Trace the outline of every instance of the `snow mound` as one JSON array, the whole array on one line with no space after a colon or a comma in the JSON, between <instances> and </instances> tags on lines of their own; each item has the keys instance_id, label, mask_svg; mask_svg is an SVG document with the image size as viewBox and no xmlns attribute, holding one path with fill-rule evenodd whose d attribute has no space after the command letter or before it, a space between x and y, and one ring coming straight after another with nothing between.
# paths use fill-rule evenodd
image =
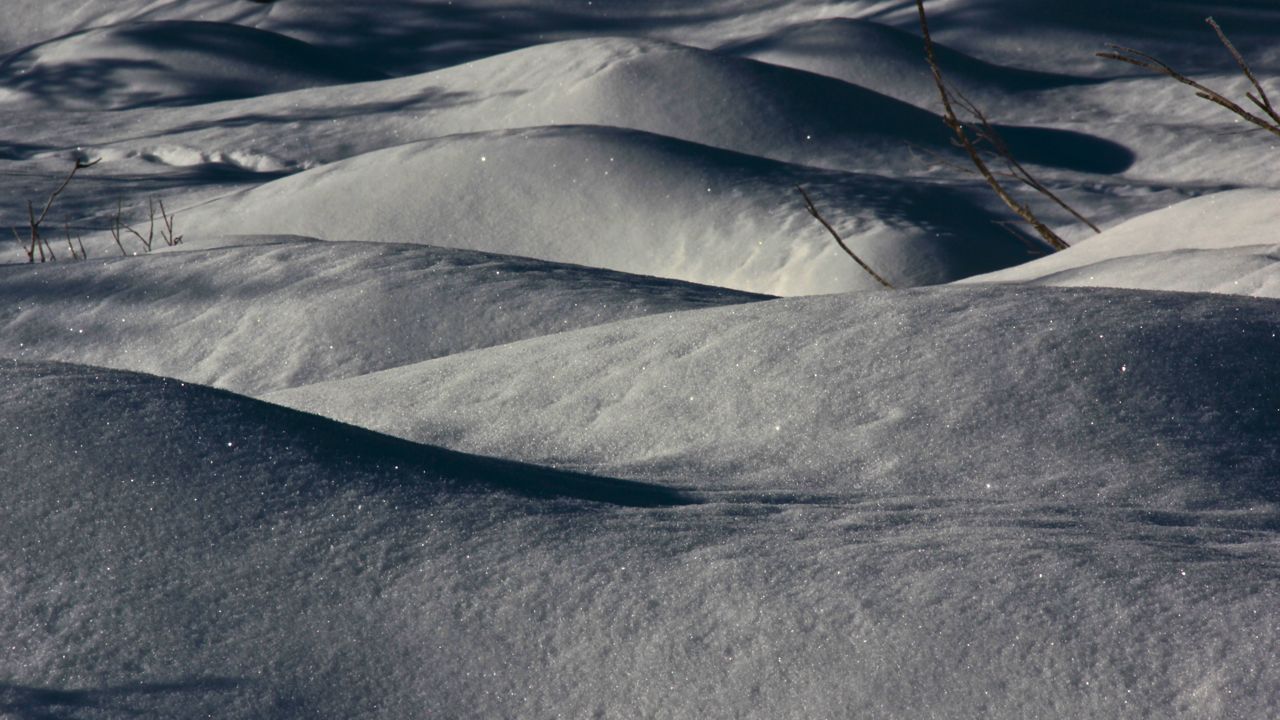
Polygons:
<instances>
[{"instance_id":1,"label":"snow mound","mask_svg":"<svg viewBox=\"0 0 1280 720\"><path fill-rule=\"evenodd\" d=\"M21 431L0 446L0 593L3 597L0 708L20 716L127 716L248 718L652 716L835 717L855 707L889 720L949 715L1007 720L1081 712L1100 717L1263 717L1277 702L1275 603L1280 589L1274 511L1172 512L1133 508L934 497L715 499L693 504L669 490L449 454L176 381L83 367L4 363L0 368L0 422Z\"/></svg>"},{"instance_id":2,"label":"snow mound","mask_svg":"<svg viewBox=\"0 0 1280 720\"><path fill-rule=\"evenodd\" d=\"M1224 293L1280 298L1280 252L1275 229L1280 226L1280 192L1248 189L1211 194L1189 200L1129 220L1060 252L1029 263L970 279L976 282L1011 282L1071 286L1092 286Z\"/></svg>"},{"instance_id":3,"label":"snow mound","mask_svg":"<svg viewBox=\"0 0 1280 720\"><path fill-rule=\"evenodd\" d=\"M818 171L632 131L594 127L563 127L455 136L392 148L319 167L182 213L184 226L222 233L293 233L333 239L373 238L502 252L776 294L819 293L878 287L874 280L849 259L805 209L796 185L805 185L822 211L863 258L898 285L939 283L1021 262L1029 257L1028 247L994 225L997 219L960 192L938 185L920 185L880 176Z\"/></svg>"},{"instance_id":4,"label":"snow mound","mask_svg":"<svg viewBox=\"0 0 1280 720\"><path fill-rule=\"evenodd\" d=\"M1280 370L1272 360L1280 351L1280 316L1273 301L1171 293L985 285L791 299L622 322L266 396L273 401L414 440L602 473L709 488L864 496L928 494L1014 500L1127 503L1173 508L1280 502L1274 469L1280 458Z\"/></svg>"},{"instance_id":5,"label":"snow mound","mask_svg":"<svg viewBox=\"0 0 1280 720\"><path fill-rule=\"evenodd\" d=\"M434 75L450 84L465 79L467 87L488 87L487 94L498 98L498 85L520 87L527 96L504 98L494 107L511 106L505 126L583 123L625 127L774 159L837 169L887 168L904 166L904 143L936 147L947 143L947 131L936 114L866 88L808 72L671 43L613 38L558 42L494 57ZM1119 172L1133 159L1123 147L1083 134L1059 129L1001 128L1016 155L1024 161L1104 172ZM530 82L539 77L554 79L544 83Z\"/></svg>"},{"instance_id":6,"label":"snow mound","mask_svg":"<svg viewBox=\"0 0 1280 720\"><path fill-rule=\"evenodd\" d=\"M0 267L0 356L40 360L65 360L161 374L251 393L360 374L454 353L613 320L760 299L752 295L665 280L519 258L437 248L376 243L327 243L294 238L193 238L187 251L34 267L26 265Z\"/></svg>"},{"instance_id":7,"label":"snow mound","mask_svg":"<svg viewBox=\"0 0 1280 720\"><path fill-rule=\"evenodd\" d=\"M772 33L720 47L718 51L836 78L923 107L932 108L938 104L938 93L924 56L923 44L918 32L912 33L869 20L846 18L831 18L792 25ZM970 97L981 100L992 98L1002 101L1005 94L1053 88L1078 83L1082 80L1067 75L1030 71L995 65L943 46L936 46L938 61L948 80Z\"/></svg>"},{"instance_id":8,"label":"snow mound","mask_svg":"<svg viewBox=\"0 0 1280 720\"><path fill-rule=\"evenodd\" d=\"M12 53L0 63L0 90L7 90L10 97L33 98L50 107L80 110L184 105L269 94L308 87L364 81L386 77L339 55L282 35L228 23L167 21L127 23L77 32Z\"/></svg>"}]
</instances>

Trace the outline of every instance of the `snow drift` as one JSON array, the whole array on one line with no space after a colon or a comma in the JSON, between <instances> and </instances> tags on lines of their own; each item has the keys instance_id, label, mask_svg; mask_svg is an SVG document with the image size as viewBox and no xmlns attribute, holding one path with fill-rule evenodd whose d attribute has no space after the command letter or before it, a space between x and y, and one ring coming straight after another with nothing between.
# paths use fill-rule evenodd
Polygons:
<instances>
[{"instance_id":1,"label":"snow drift","mask_svg":"<svg viewBox=\"0 0 1280 720\"><path fill-rule=\"evenodd\" d=\"M850 260L806 210L796 186L803 184L858 254L894 283L903 286L943 282L1019 263L1030 257L1034 244L996 228L996 218L965 193L940 185L919 185L882 176L818 171L633 131L588 126L544 128L455 136L401 146L306 171L182 213L184 224L207 231L293 233L331 239L372 238L501 252L775 294L819 293L878 287L877 282Z\"/></svg>"},{"instance_id":2,"label":"snow drift","mask_svg":"<svg viewBox=\"0 0 1280 720\"><path fill-rule=\"evenodd\" d=\"M374 80L385 76L339 55L281 35L227 23L168 21L164 22L136 22L82 31L16 51L0 62L0 91L37 99L45 106L66 109L117 109L166 105L187 105L267 94L308 87Z\"/></svg>"},{"instance_id":3,"label":"snow drift","mask_svg":"<svg viewBox=\"0 0 1280 720\"><path fill-rule=\"evenodd\" d=\"M795 24L763 36L742 40L720 47L717 51L802 70L839 79L927 109L938 105L938 92L924 56L923 42L917 28L912 32L864 19L831 18ZM1046 73L996 65L939 45L935 52L948 80L974 99L986 102L1009 102L1008 94L1079 84L1086 81L1064 74Z\"/></svg>"},{"instance_id":4,"label":"snow drift","mask_svg":"<svg viewBox=\"0 0 1280 720\"><path fill-rule=\"evenodd\" d=\"M238 237L198 240L177 246L182 251L50 266L0 268L0 355L23 359L73 361L155 373L251 393L356 375L482 347L642 315L756 300L761 297L672 281L511 257L429 247L366 242L333 243L288 237Z\"/></svg>"},{"instance_id":5,"label":"snow drift","mask_svg":"<svg viewBox=\"0 0 1280 720\"><path fill-rule=\"evenodd\" d=\"M269 395L274 401L415 440L613 475L785 493L963 495L995 499L1122 503L1167 508L1280 501L1274 469L1280 458L1280 377L1272 359L1280 351L1280 318L1272 301L1165 293L998 286L993 285L791 299L634 320Z\"/></svg>"},{"instance_id":6,"label":"snow drift","mask_svg":"<svg viewBox=\"0 0 1280 720\"><path fill-rule=\"evenodd\" d=\"M1280 298L1280 249L1274 229L1280 225L1280 193L1270 190L1238 190L1202 196L1132 219L1058 253L1021 265L970 279L976 282L1013 282L1068 286L1096 286L1234 294Z\"/></svg>"},{"instance_id":7,"label":"snow drift","mask_svg":"<svg viewBox=\"0 0 1280 720\"><path fill-rule=\"evenodd\" d=\"M40 439L1 445L0 589L3 594L0 707L19 716L210 715L227 718L601 715L789 717L839 716L854 708L875 717L980 716L1000 719L1073 714L1261 717L1280 700L1275 665L1266 661L1279 639L1272 617L1279 587L1274 510L1167 512L1118 506L1007 502L988 495L701 498L667 490L453 455L177 381L92 368L5 362L0 369L0 420Z\"/></svg>"}]
</instances>

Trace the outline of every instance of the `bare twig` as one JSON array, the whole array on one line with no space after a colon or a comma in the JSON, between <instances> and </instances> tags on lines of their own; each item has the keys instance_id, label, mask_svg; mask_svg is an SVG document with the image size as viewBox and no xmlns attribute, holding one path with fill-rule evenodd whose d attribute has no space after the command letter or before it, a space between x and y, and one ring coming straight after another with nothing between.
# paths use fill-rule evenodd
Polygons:
<instances>
[{"instance_id":1,"label":"bare twig","mask_svg":"<svg viewBox=\"0 0 1280 720\"><path fill-rule=\"evenodd\" d=\"M143 237L137 230L127 224L122 224L121 226L136 237L142 244L146 252L150 252L154 241L155 221L155 206L154 199L148 199L149 211L149 228L147 236Z\"/></svg>"},{"instance_id":2,"label":"bare twig","mask_svg":"<svg viewBox=\"0 0 1280 720\"><path fill-rule=\"evenodd\" d=\"M41 262L46 262L46 249L48 259L57 260L52 249L41 235L40 228L57 198L65 189L79 170L85 169L93 166L100 162L101 158L88 162L77 159L72 169L59 186L49 195L43 208L39 215L35 214L34 205L28 200L28 207L30 238L30 244L23 243L24 249L28 257L28 262L34 262L37 251Z\"/></svg>"},{"instance_id":3,"label":"bare twig","mask_svg":"<svg viewBox=\"0 0 1280 720\"><path fill-rule=\"evenodd\" d=\"M1243 73L1257 91L1257 95L1247 91L1246 96L1257 106L1267 114L1270 119L1280 125L1280 114L1272 105L1264 89L1257 79L1243 56L1229 39L1219 25L1211 16L1205 20L1215 32L1219 39L1232 56Z\"/></svg>"},{"instance_id":4,"label":"bare twig","mask_svg":"<svg viewBox=\"0 0 1280 720\"><path fill-rule=\"evenodd\" d=\"M70 226L69 221L64 224L65 239L73 260L79 259L77 255L76 249L72 242L70 230Z\"/></svg>"},{"instance_id":5,"label":"bare twig","mask_svg":"<svg viewBox=\"0 0 1280 720\"><path fill-rule=\"evenodd\" d=\"M181 235L174 236L174 222L176 218L176 212L172 215L168 215L165 210L162 200L158 200L163 223L165 227L161 232L166 245L171 247L181 243L183 239Z\"/></svg>"},{"instance_id":6,"label":"bare twig","mask_svg":"<svg viewBox=\"0 0 1280 720\"><path fill-rule=\"evenodd\" d=\"M1036 216L1030 207L1014 198L999 180L984 159L977 143L985 139L1008 164L1013 177L1046 194L1061 205L1066 205L1034 179L1012 156L994 129L981 113L974 113L981 128L973 138L966 125L956 113L955 105L960 104L961 108L971 113L977 108L965 99L953 101L953 92L944 79L937 60L922 0L916 0L926 55L943 107L942 120L952 132L956 142L967 154L974 167L1005 205L1030 225L1047 244L1056 250L1067 249L1068 244ZM1080 216L1072 210L1073 215Z\"/></svg>"},{"instance_id":7,"label":"bare twig","mask_svg":"<svg viewBox=\"0 0 1280 720\"><path fill-rule=\"evenodd\" d=\"M1015 157L1002 136L979 107L958 91L954 91L958 103L978 122L976 134L979 139L987 142L1006 165L1009 170L1005 173L997 173L1016 180L1035 190L1059 206L1096 233L1101 233L1100 228L1072 207L1034 177Z\"/></svg>"},{"instance_id":8,"label":"bare twig","mask_svg":"<svg viewBox=\"0 0 1280 720\"><path fill-rule=\"evenodd\" d=\"M1147 53L1131 48L1114 44L1110 45L1111 51L1096 53L1098 57L1127 63L1171 78L1194 89L1197 96L1210 101L1230 111L1250 123L1280 137L1280 113L1271 103L1264 90L1242 55L1227 37L1213 17L1205 19L1257 92L1247 92L1246 97L1264 113L1265 117L1256 114L1218 92L1182 74L1164 62Z\"/></svg>"},{"instance_id":9,"label":"bare twig","mask_svg":"<svg viewBox=\"0 0 1280 720\"><path fill-rule=\"evenodd\" d=\"M893 289L893 285L875 271L865 262L847 245L839 234L825 218L819 213L807 192L797 184L796 188L803 198L807 210L832 236L843 250L863 269L882 285L887 288Z\"/></svg>"},{"instance_id":10,"label":"bare twig","mask_svg":"<svg viewBox=\"0 0 1280 720\"><path fill-rule=\"evenodd\" d=\"M113 218L111 233L114 240L121 251L122 255L127 257L128 253L124 248L121 239L122 222L121 218L122 212L122 203L119 199L117 202L117 212Z\"/></svg>"}]
</instances>

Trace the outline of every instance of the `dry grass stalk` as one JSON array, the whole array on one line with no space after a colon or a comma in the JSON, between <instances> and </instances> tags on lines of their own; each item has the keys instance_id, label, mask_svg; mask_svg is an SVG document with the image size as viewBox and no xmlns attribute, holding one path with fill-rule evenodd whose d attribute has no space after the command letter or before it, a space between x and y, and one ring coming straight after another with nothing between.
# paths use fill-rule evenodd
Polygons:
<instances>
[{"instance_id":1,"label":"dry grass stalk","mask_svg":"<svg viewBox=\"0 0 1280 720\"><path fill-rule=\"evenodd\" d=\"M801 186L797 185L797 189L803 198L807 210L832 236L843 250L861 267L884 287L893 289L893 285L874 270L853 251L828 221L819 213L807 192Z\"/></svg>"},{"instance_id":2,"label":"dry grass stalk","mask_svg":"<svg viewBox=\"0 0 1280 720\"><path fill-rule=\"evenodd\" d=\"M176 219L176 212L172 215L168 215L165 210L162 199L158 201L164 227L162 231L162 236L167 246L174 246L182 242L182 235L174 235L174 222Z\"/></svg>"},{"instance_id":3,"label":"dry grass stalk","mask_svg":"<svg viewBox=\"0 0 1280 720\"><path fill-rule=\"evenodd\" d=\"M101 158L88 162L81 160L76 161L71 171L58 187L50 194L40 214L36 215L33 204L28 200L28 209L30 236L29 241L20 241L28 257L29 264L34 262L38 251L41 263L47 260L57 260L52 248L40 233L40 227L46 218L56 199L66 188L78 171L96 165Z\"/></svg>"},{"instance_id":4,"label":"dry grass stalk","mask_svg":"<svg viewBox=\"0 0 1280 720\"><path fill-rule=\"evenodd\" d=\"M955 144L965 151L974 167L1005 205L1031 226L1044 241L1055 250L1065 249L1070 246L1040 219L1027 204L1018 201L1001 183L998 176L1019 181L1046 196L1097 231L1097 227L1088 221L1032 176L1013 156L1003 139L976 105L951 88L945 81L937 60L922 0L916 0L927 60L943 105L942 119L952 132ZM1006 165L1005 172L992 171L978 145L985 142ZM956 111L957 106L972 116L976 127L971 137L969 125L960 119Z\"/></svg>"},{"instance_id":5,"label":"dry grass stalk","mask_svg":"<svg viewBox=\"0 0 1280 720\"><path fill-rule=\"evenodd\" d=\"M73 244L71 235L70 222L68 221L64 223L65 238L70 253L73 260L82 260L87 259L87 252L85 252L81 237L77 234L76 240L79 245L79 253L77 253L76 245Z\"/></svg>"},{"instance_id":6,"label":"dry grass stalk","mask_svg":"<svg viewBox=\"0 0 1280 720\"><path fill-rule=\"evenodd\" d=\"M117 211L113 219L111 230L111 234L114 240L121 252L123 256L128 256L128 253L123 246L121 239L121 233L123 226L121 218L122 214L122 202L117 200Z\"/></svg>"},{"instance_id":7,"label":"dry grass stalk","mask_svg":"<svg viewBox=\"0 0 1280 720\"><path fill-rule=\"evenodd\" d=\"M151 197L148 201L149 218L148 231L145 235L123 221L122 203L117 200L117 211L113 218L111 229L111 235L123 255L130 255L124 247L121 239L124 231L132 234L142 245L145 252L151 252L154 244L156 227L156 210L158 206L160 212L162 227L160 231L161 237L166 246L172 247L182 242L183 236L175 234L174 227L177 213L168 214L162 201Z\"/></svg>"},{"instance_id":8,"label":"dry grass stalk","mask_svg":"<svg viewBox=\"0 0 1280 720\"><path fill-rule=\"evenodd\" d=\"M1246 96L1264 115L1256 114L1218 92L1186 76L1148 53L1118 45L1109 45L1112 51L1096 53L1098 57L1124 62L1156 73L1165 75L1196 90L1196 95L1227 109L1248 122L1280 137L1280 113L1272 104L1266 93L1242 55L1213 18L1209 16L1205 19L1255 90L1246 92Z\"/></svg>"},{"instance_id":9,"label":"dry grass stalk","mask_svg":"<svg viewBox=\"0 0 1280 720\"><path fill-rule=\"evenodd\" d=\"M122 228L135 236L143 246L146 252L150 252L154 241L155 223L155 204L153 199L148 199L149 211L149 226L147 235L145 237L131 226L120 221L120 212L117 213L117 222Z\"/></svg>"}]
</instances>

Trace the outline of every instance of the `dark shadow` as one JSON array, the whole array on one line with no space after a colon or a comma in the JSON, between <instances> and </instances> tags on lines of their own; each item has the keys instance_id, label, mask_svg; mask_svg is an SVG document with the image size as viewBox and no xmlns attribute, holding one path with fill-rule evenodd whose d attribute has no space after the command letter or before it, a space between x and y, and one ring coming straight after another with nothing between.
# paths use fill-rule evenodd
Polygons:
<instances>
[{"instance_id":1,"label":"dark shadow","mask_svg":"<svg viewBox=\"0 0 1280 720\"><path fill-rule=\"evenodd\" d=\"M737 41L717 48L718 52L742 56L750 56L777 51L799 54L804 57L854 63L865 57L877 63L890 63L928 75L922 40L918 31L912 32L864 19L844 18L828 18L789 26L782 31L743 41ZM1057 73L1039 72L989 63L965 53L937 44L936 50L940 66L945 69L948 80L959 84L961 88L991 88L1011 93L1039 90L1098 82L1093 79Z\"/></svg>"},{"instance_id":2,"label":"dark shadow","mask_svg":"<svg viewBox=\"0 0 1280 720\"><path fill-rule=\"evenodd\" d=\"M201 695L233 691L247 681L225 678L201 678L165 683L140 683L85 689L68 689L30 686L0 681L0 715L18 720L74 720L85 716L100 717L103 712L121 716L153 715L147 708L149 698L160 696Z\"/></svg>"},{"instance_id":3,"label":"dark shadow","mask_svg":"<svg viewBox=\"0 0 1280 720\"><path fill-rule=\"evenodd\" d=\"M50 148L8 141L0 141L0 160L6 160L10 161L31 159L34 155L42 152L46 152Z\"/></svg>"},{"instance_id":4,"label":"dark shadow","mask_svg":"<svg viewBox=\"0 0 1280 720\"><path fill-rule=\"evenodd\" d=\"M1137 157L1131 150L1115 142L1089 135L1067 130L1021 126L998 126L997 130L1006 141L1014 157L1021 162L1036 164L1095 174L1113 174L1120 173L1130 168Z\"/></svg>"},{"instance_id":5,"label":"dark shadow","mask_svg":"<svg viewBox=\"0 0 1280 720\"><path fill-rule=\"evenodd\" d=\"M256 469L274 447L289 447L309 467L342 468L346 483L340 486L310 475L300 479L291 491L293 500L322 499L360 487L369 495L393 495L397 505L432 507L443 494L480 495L499 492L531 498L576 500L628 507L672 507L696 504L700 501L677 490L656 484L610 478L476 455L409 441L220 389L140 373L58 362L20 362L0 367L0 384L15 382L15 373L64 378L81 389L106 385L116 390L131 385L134 389L117 395L114 390L94 412L116 416L136 416L139 435L154 432L157 437L172 431L173 426L158 427L146 416L137 416L134 404L139 393L164 406L177 427L199 426L213 414L222 428L241 428L241 436L254 438L232 454L218 468L225 478L236 475L238 461ZM191 455L209 451L209 441L196 435L190 442L137 463L133 472L167 474L164 464L192 468ZM206 481L215 475L195 472L190 482ZM23 413L23 406L2 408L16 417ZM31 403L47 402L33 397Z\"/></svg>"},{"instance_id":6,"label":"dark shadow","mask_svg":"<svg viewBox=\"0 0 1280 720\"><path fill-rule=\"evenodd\" d=\"M1214 16L1246 57L1256 58L1275 48L1275 38L1280 35L1280 5L1272 0L1227 0L1176 2L1165 0L1045 0L1011 3L1006 0L973 0L960 5L931 11L930 20L936 31L944 34L947 28L981 27L987 34L1026 38L1032 44L1038 36L1072 30L1096 35L1121 44L1128 44L1157 55L1185 72L1236 71L1234 61L1221 47L1204 18ZM1134 68L1117 63L1113 75L1128 75ZM1086 54L1105 48L1081 48Z\"/></svg>"},{"instance_id":7,"label":"dark shadow","mask_svg":"<svg viewBox=\"0 0 1280 720\"><path fill-rule=\"evenodd\" d=\"M321 49L281 35L227 23L170 21L132 23L75 33L13 53L0 64L0 85L29 95L55 107L85 107L117 110L144 107L182 106L249 97L301 88L384 79L388 76L332 51ZM139 59L94 56L90 48L83 59L65 62L44 62L30 57L46 45L73 45L83 38L88 43L103 42L133 48ZM231 66L224 74L208 73L204 66L215 67L227 60Z\"/></svg>"},{"instance_id":8,"label":"dark shadow","mask_svg":"<svg viewBox=\"0 0 1280 720\"><path fill-rule=\"evenodd\" d=\"M161 128L154 132L112 139L116 143L133 142L201 131L210 129L248 127L261 124L284 124L309 122L328 123L334 120L358 118L416 110L435 110L472 104L481 100L472 93L451 91L436 87L428 87L417 93L393 100L325 106L313 106L281 113L258 113L252 112L226 117L216 117L187 124Z\"/></svg>"},{"instance_id":9,"label":"dark shadow","mask_svg":"<svg viewBox=\"0 0 1280 720\"><path fill-rule=\"evenodd\" d=\"M61 107L66 99L104 104L114 109L164 103L163 97L151 92L141 91L134 87L125 76L130 72L151 71L165 71L165 65L154 61L116 59L112 60L80 61L21 68L10 62L0 67L0 86L26 94L54 106Z\"/></svg>"},{"instance_id":10,"label":"dark shadow","mask_svg":"<svg viewBox=\"0 0 1280 720\"><path fill-rule=\"evenodd\" d=\"M531 498L582 500L626 507L671 507L698 504L698 500L675 489L655 484L610 478L465 453L404 440L301 411L274 405L219 390L201 388L209 392L223 393L240 401L260 406L257 414L270 426L295 429L297 437L307 437L314 442L314 458L324 464L373 464L385 470L388 465L397 466L411 476L414 470L443 476L458 490L497 490ZM405 490L412 490L411 486L400 486Z\"/></svg>"},{"instance_id":11,"label":"dark shadow","mask_svg":"<svg viewBox=\"0 0 1280 720\"><path fill-rule=\"evenodd\" d=\"M693 23L712 23L742 15L741 6L716 0L673 7L656 14L646 3L582 2L569 9L567 5L532 7L525 2L487 3L482 7L446 0L408 4L398 0L370 0L358 3L335 4L324 17L272 19L272 29L335 50L339 50L393 75L406 75L438 69L557 40L590 36L661 37L663 32ZM758 12L785 4L785 0L769 0L752 6Z\"/></svg>"}]
</instances>

